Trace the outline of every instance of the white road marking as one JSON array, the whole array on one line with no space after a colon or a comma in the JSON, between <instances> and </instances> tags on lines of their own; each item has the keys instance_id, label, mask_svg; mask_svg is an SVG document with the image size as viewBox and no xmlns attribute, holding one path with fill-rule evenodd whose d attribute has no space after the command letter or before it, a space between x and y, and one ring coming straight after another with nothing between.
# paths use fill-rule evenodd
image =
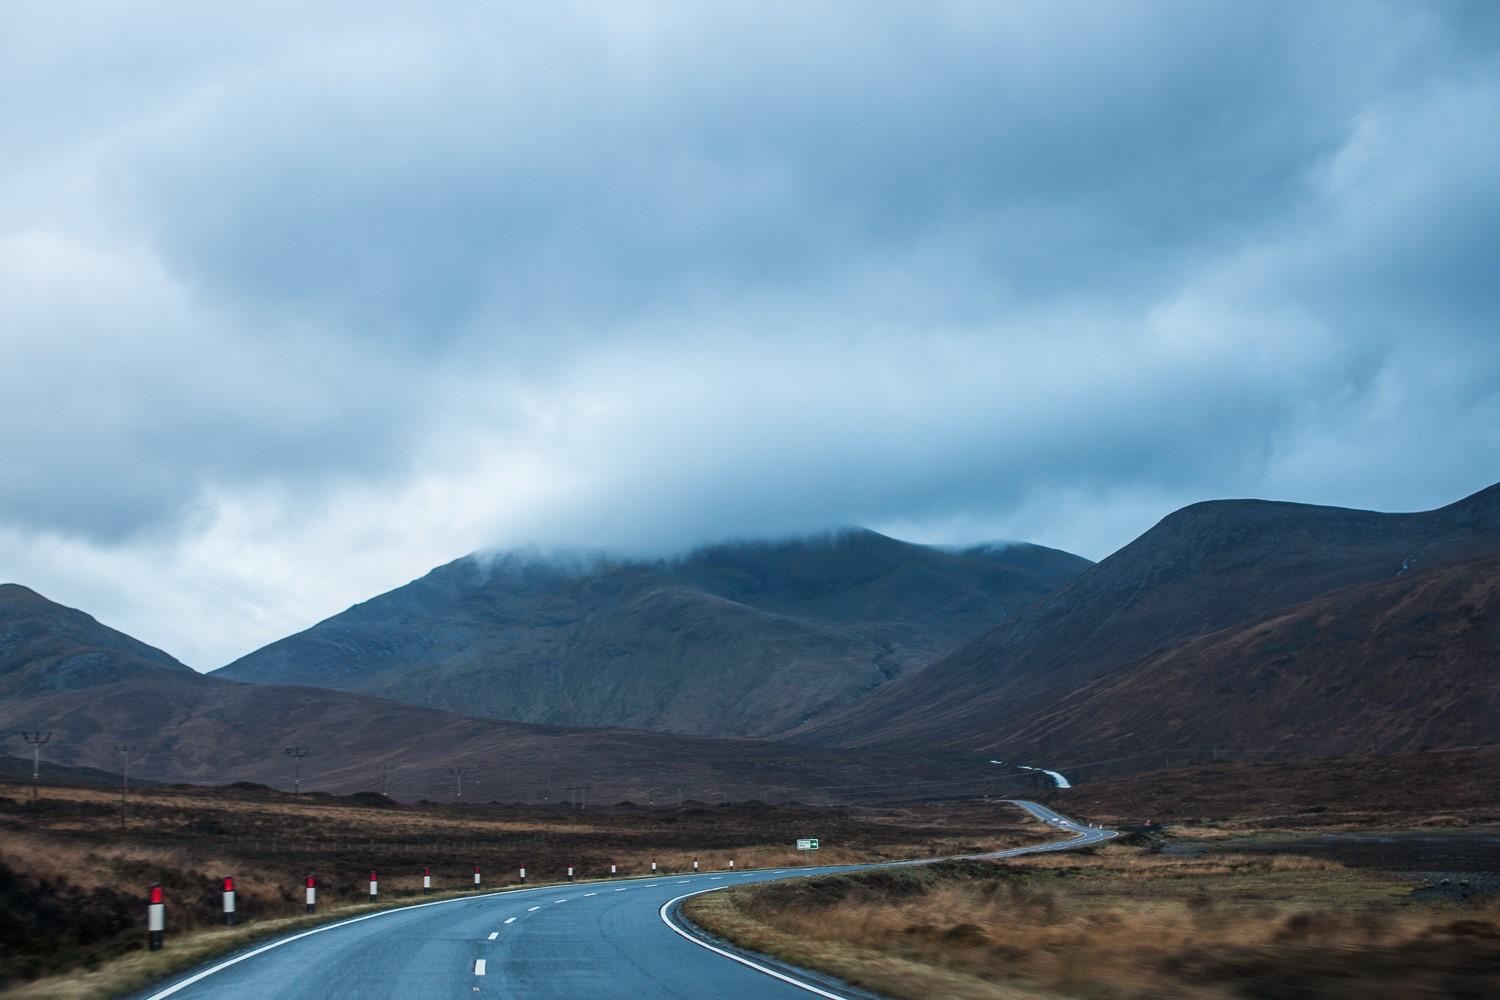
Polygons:
<instances>
[{"instance_id":1,"label":"white road marking","mask_svg":"<svg viewBox=\"0 0 1500 1000\"><path fill-rule=\"evenodd\" d=\"M538 906L533 906L528 908L528 912L533 912L538 910L542 907Z\"/></svg>"},{"instance_id":2,"label":"white road marking","mask_svg":"<svg viewBox=\"0 0 1500 1000\"><path fill-rule=\"evenodd\" d=\"M585 893L585 898L597 896L599 894L596 892Z\"/></svg>"},{"instance_id":3,"label":"white road marking","mask_svg":"<svg viewBox=\"0 0 1500 1000\"><path fill-rule=\"evenodd\" d=\"M272 941L260 947L236 956L177 982L150 995L145 1000L164 1000L211 976L240 963L307 937L345 927L351 924L407 912L414 909L455 904L479 898L485 898L509 894L512 890L502 890L474 896L470 895L391 908L327 924Z\"/></svg>"},{"instance_id":4,"label":"white road marking","mask_svg":"<svg viewBox=\"0 0 1500 1000\"><path fill-rule=\"evenodd\" d=\"M659 910L660 919L672 930L685 939L712 952L827 1000L848 1000L846 998L801 981L736 954L708 943L687 932L673 922L669 915L670 908L681 901L690 897L728 888L721 886L686 893L664 903ZM1010 857L1024 854L1064 850L1075 846L1107 840L1117 835L1114 831L1096 836L1096 831L1087 831L1067 820L1068 829L1078 832L1078 836L1070 840L964 857ZM1040 817L1042 807L1018 800L1014 803ZM915 862L901 862L896 864L927 864L940 859L924 860ZM855 867L849 870L863 870L881 865ZM777 870L771 874L783 874L786 870ZM816 873L809 870L802 875ZM836 869L817 869L821 871Z\"/></svg>"},{"instance_id":5,"label":"white road marking","mask_svg":"<svg viewBox=\"0 0 1500 1000\"><path fill-rule=\"evenodd\" d=\"M514 922L517 918L513 916L508 918L503 922L506 924L510 924Z\"/></svg>"},{"instance_id":6,"label":"white road marking","mask_svg":"<svg viewBox=\"0 0 1500 1000\"><path fill-rule=\"evenodd\" d=\"M310 936L345 927L351 924L432 906L450 905L475 899L506 895L515 890L502 890L392 908L323 925L273 941L224 961L149 995L145 1000L163 1000L221 971L270 951ZM955 859L1010 857L1026 853L1059 851L1111 839L1119 835L1116 831L1088 830L1073 824L1069 827L1078 834L1074 838L1039 847L1025 847L985 854L959 856ZM661 913L663 921L681 936L746 966L757 969L805 990L836 1000L845 999L802 983L698 940L674 925L666 918L665 911L670 905L697 893L688 893L663 905ZM1023 800L1008 800L1040 817L1043 807ZM929 864L940 859L894 862L894 866ZM884 865L856 866L850 870L865 870ZM714 887L700 892L718 891L727 887ZM786 870L775 870L770 874L783 874ZM521 893L540 891L522 889ZM650 884L647 888L655 888L660 884ZM532 906L528 912L540 909Z\"/></svg>"},{"instance_id":7,"label":"white road marking","mask_svg":"<svg viewBox=\"0 0 1500 1000\"><path fill-rule=\"evenodd\" d=\"M488 935L487 940L492 941L496 940L498 937L498 932L493 932Z\"/></svg>"},{"instance_id":8,"label":"white road marking","mask_svg":"<svg viewBox=\"0 0 1500 1000\"><path fill-rule=\"evenodd\" d=\"M721 876L712 876L711 875L710 880L719 880L723 877Z\"/></svg>"},{"instance_id":9,"label":"white road marking","mask_svg":"<svg viewBox=\"0 0 1500 1000\"><path fill-rule=\"evenodd\" d=\"M689 880L681 880L676 883L677 884L689 884Z\"/></svg>"},{"instance_id":10,"label":"white road marking","mask_svg":"<svg viewBox=\"0 0 1500 1000\"><path fill-rule=\"evenodd\" d=\"M617 888L612 891L619 892L628 891L626 890L628 889L621 887L623 888Z\"/></svg>"},{"instance_id":11,"label":"white road marking","mask_svg":"<svg viewBox=\"0 0 1500 1000\"><path fill-rule=\"evenodd\" d=\"M486 966L487 964L485 959L476 959L474 966L474 976L486 976Z\"/></svg>"},{"instance_id":12,"label":"white road marking","mask_svg":"<svg viewBox=\"0 0 1500 1000\"><path fill-rule=\"evenodd\" d=\"M568 898L564 897L565 898L560 898L553 901L555 904L558 903L566 902Z\"/></svg>"}]
</instances>

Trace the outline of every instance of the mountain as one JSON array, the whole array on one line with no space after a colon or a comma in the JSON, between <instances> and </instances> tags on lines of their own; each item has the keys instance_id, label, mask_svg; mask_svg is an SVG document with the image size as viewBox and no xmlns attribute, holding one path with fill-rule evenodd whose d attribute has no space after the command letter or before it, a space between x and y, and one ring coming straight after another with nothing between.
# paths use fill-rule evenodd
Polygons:
<instances>
[{"instance_id":1,"label":"mountain","mask_svg":"<svg viewBox=\"0 0 1500 1000\"><path fill-rule=\"evenodd\" d=\"M132 775L164 781L215 784L254 780L287 788L292 774L283 748L300 744L312 752L303 763L304 787L345 793L380 787L380 767L389 766L390 793L398 797L450 797L450 766L473 768L464 785L474 799L535 800L570 783L589 783L594 801L642 800L680 785L692 797L852 798L923 794L926 789L985 788L994 778L969 757L820 749L745 740L702 739L631 731L548 727L477 719L339 691L239 683L196 673L162 652L15 584L0 586L0 733L39 729L54 734L44 750L44 778L58 766L115 768L118 744L133 745ZM9 749L21 754L26 748L15 739Z\"/></svg>"},{"instance_id":2,"label":"mountain","mask_svg":"<svg viewBox=\"0 0 1500 1000\"><path fill-rule=\"evenodd\" d=\"M1244 748L1329 753L1484 743L1500 740L1500 485L1435 511L1395 514L1250 500L1199 503L1177 512L1116 553L942 661L796 733L794 738L834 745L981 751L1012 760L1031 758L1054 765L1129 757L1163 749Z\"/></svg>"},{"instance_id":3,"label":"mountain","mask_svg":"<svg viewBox=\"0 0 1500 1000\"><path fill-rule=\"evenodd\" d=\"M192 670L162 651L105 626L83 612L56 605L22 585L0 583L0 691L10 698L50 691L64 691L86 686L102 677L115 678L148 676L160 670L191 674Z\"/></svg>"},{"instance_id":4,"label":"mountain","mask_svg":"<svg viewBox=\"0 0 1500 1000\"><path fill-rule=\"evenodd\" d=\"M813 539L711 546L671 560L547 559L512 554L466 557L240 659L216 672L217 677L260 683L302 684L370 694L414 704L500 719L573 726L619 726L692 735L775 736L853 701L951 651L1076 576L1091 563L1063 552L1023 543L948 550L902 542L871 531L854 530Z\"/></svg>"}]
</instances>

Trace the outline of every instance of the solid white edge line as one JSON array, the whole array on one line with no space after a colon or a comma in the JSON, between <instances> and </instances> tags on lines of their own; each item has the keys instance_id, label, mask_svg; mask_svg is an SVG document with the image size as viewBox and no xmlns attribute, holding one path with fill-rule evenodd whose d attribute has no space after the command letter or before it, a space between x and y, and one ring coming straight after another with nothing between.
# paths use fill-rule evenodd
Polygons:
<instances>
[{"instance_id":1,"label":"solid white edge line","mask_svg":"<svg viewBox=\"0 0 1500 1000\"><path fill-rule=\"evenodd\" d=\"M392 908L358 916L313 928L290 936L278 939L204 970L148 996L144 1000L162 1000L210 976L249 959L307 937L367 920L432 906L436 906L506 895L513 895L538 891L534 890L506 890L475 895L458 896L453 898Z\"/></svg>"},{"instance_id":2,"label":"solid white edge line","mask_svg":"<svg viewBox=\"0 0 1500 1000\"><path fill-rule=\"evenodd\" d=\"M667 927L686 940L712 952L810 993L831 1000L844 1000L848 999L764 966L747 958L711 944L684 930L670 919L668 912L672 906L687 898L725 889L729 886L718 886L683 894L663 904L659 910L659 917ZM1116 831L1109 831L1107 836L1091 836L1100 832L1084 828L1068 819L1067 824L1078 835L1068 840L1041 845L1030 845L1010 850L950 859L931 859L936 860L953 860L983 857L1010 857L1030 853L1039 853L1108 840L1117 835ZM1036 809L1046 809L1027 801L1006 799L1042 819ZM850 866L852 870L868 870L885 866L879 865ZM783 874L784 870L770 873Z\"/></svg>"},{"instance_id":3,"label":"solid white edge line","mask_svg":"<svg viewBox=\"0 0 1500 1000\"><path fill-rule=\"evenodd\" d=\"M528 889L510 889L395 907L331 923L273 941L211 967L147 996L144 1000L163 1000L212 975L252 958L307 937L367 920L427 907L511 895L528 895L545 891L551 887L537 887ZM1056 845L1037 848L1021 848L1011 852L997 852L989 856L1002 857L1022 853L1065 849L1090 836L1080 829L1078 837ZM749 962L710 946L681 931L663 919L672 929L702 947L709 948L752 967L757 967ZM1024 800L1007 800L1040 817L1036 810L1046 808ZM1115 831L1094 831L1108 834L1093 838L1093 842L1111 839L1119 834ZM743 873L744 875L767 874L766 869ZM773 870L769 874L785 874L786 870ZM806 989L814 988L787 980ZM659 884L649 884L645 888L656 888ZM697 894L688 893L678 899ZM835 996L834 1000L846 1000ZM529 912L541 907L532 907Z\"/></svg>"},{"instance_id":4,"label":"solid white edge line","mask_svg":"<svg viewBox=\"0 0 1500 1000\"><path fill-rule=\"evenodd\" d=\"M847 997L829 992L701 940L687 932L672 921L668 915L669 908L686 898L720 890L727 887L714 887L710 889L683 894L663 904L659 911L660 918L666 926L685 939L712 952L810 993L831 1000L848 1000Z\"/></svg>"}]
</instances>

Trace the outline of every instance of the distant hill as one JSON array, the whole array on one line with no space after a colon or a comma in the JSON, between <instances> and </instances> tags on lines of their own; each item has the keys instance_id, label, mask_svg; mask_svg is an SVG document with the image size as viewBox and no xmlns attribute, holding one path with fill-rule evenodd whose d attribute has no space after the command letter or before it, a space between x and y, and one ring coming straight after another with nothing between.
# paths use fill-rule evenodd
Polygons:
<instances>
[{"instance_id":1,"label":"distant hill","mask_svg":"<svg viewBox=\"0 0 1500 1000\"><path fill-rule=\"evenodd\" d=\"M1394 514L1251 500L1202 503L1184 508L1068 584L926 670L890 685L852 707L802 728L795 738L837 745L983 751L1010 760L1033 758L1056 765L1122 757L1168 748L1256 747L1328 754L1500 742L1500 485L1433 512Z\"/></svg>"},{"instance_id":2,"label":"distant hill","mask_svg":"<svg viewBox=\"0 0 1500 1000\"><path fill-rule=\"evenodd\" d=\"M498 719L573 726L618 726L694 735L773 737L843 706L939 658L1065 583L1092 565L1083 558L1026 543L950 550L902 542L870 531L854 530L821 537L782 542L715 545L672 560L548 559L511 554L466 557L225 666L214 676L258 683L315 685Z\"/></svg>"},{"instance_id":3,"label":"distant hill","mask_svg":"<svg viewBox=\"0 0 1500 1000\"><path fill-rule=\"evenodd\" d=\"M44 751L43 780L73 781L82 772L58 768L115 768L117 744L133 744L132 776L207 784L253 781L289 788L292 771L282 749L297 744L311 749L303 769L305 788L345 793L379 788L381 765L390 766L390 792L399 797L451 798L450 766L467 766L466 798L535 801L549 788L555 802L566 784L591 784L590 801L644 800L653 790L660 801L672 798L677 787L698 798L877 798L983 788L990 779L980 764L966 757L817 749L744 740L711 740L631 731L547 727L476 719L360 695L312 688L245 684L197 674L164 653L18 585L0 585L0 731L13 755L26 752L15 731L37 729L54 732ZM0 776L25 777L6 765Z\"/></svg>"}]
</instances>

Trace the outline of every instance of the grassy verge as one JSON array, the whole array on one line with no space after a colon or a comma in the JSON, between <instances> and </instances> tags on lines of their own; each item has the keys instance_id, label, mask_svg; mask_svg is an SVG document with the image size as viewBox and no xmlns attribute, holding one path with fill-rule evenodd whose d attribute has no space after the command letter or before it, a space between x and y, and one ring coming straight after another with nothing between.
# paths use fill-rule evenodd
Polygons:
<instances>
[{"instance_id":1,"label":"grassy verge","mask_svg":"<svg viewBox=\"0 0 1500 1000\"><path fill-rule=\"evenodd\" d=\"M1041 856L1006 863L964 862L738 888L689 900L684 910L691 920L736 944L824 971L887 996L927 1000L986 1000L1017 997L1161 998L1310 997L1410 998L1500 996L1500 906L1417 903L1410 883L1386 874L1351 870L1331 861L1286 855L1162 857L1134 847L1111 846L1080 854Z\"/></svg>"},{"instance_id":2,"label":"grassy verge","mask_svg":"<svg viewBox=\"0 0 1500 1000\"><path fill-rule=\"evenodd\" d=\"M645 874L654 859L663 873L690 871L695 857L704 869L786 867L936 856L1012 846L1045 834L1008 807L987 804L879 809L827 809L766 805L713 808L622 808L576 811L562 807L401 805L377 796L291 796L265 789L148 789L133 794L128 826L120 826L118 793L84 788L52 788L32 807L13 789L0 784L0 996L102 997L116 995L262 937L302 926L302 879L315 873L329 919L365 912L368 872L378 869L383 898L419 902L422 870L431 867L435 889L467 891L474 864L482 865L486 888L513 886L518 865L526 864L532 885L563 882L567 865L576 865L581 879L605 875L613 862L622 877ZM144 953L144 892L154 882L166 890L171 945L163 953ZM218 880L229 873L236 878L241 929L222 929ZM825 846L815 857L792 849L797 836L820 835Z\"/></svg>"}]
</instances>

